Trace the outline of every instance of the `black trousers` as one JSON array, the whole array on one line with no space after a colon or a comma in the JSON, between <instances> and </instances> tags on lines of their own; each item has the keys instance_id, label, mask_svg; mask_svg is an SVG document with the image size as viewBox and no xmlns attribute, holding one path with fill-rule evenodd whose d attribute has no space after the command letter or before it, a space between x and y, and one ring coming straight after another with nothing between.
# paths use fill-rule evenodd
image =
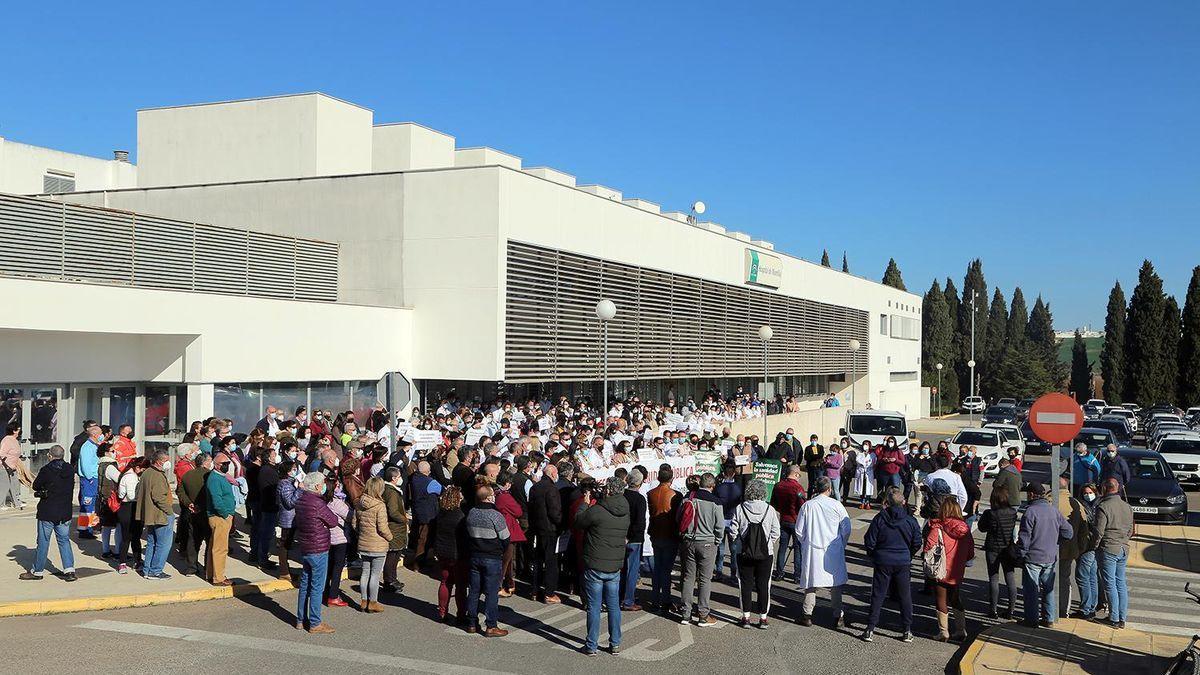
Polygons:
<instances>
[{"instance_id":1,"label":"black trousers","mask_svg":"<svg viewBox=\"0 0 1200 675\"><path fill-rule=\"evenodd\" d=\"M388 551L385 558L383 573L383 583L387 585L396 585L398 578L397 572L398 565L404 550L400 549Z\"/></svg>"},{"instance_id":2,"label":"black trousers","mask_svg":"<svg viewBox=\"0 0 1200 675\"><path fill-rule=\"evenodd\" d=\"M546 595L557 594L559 570L559 556L556 550L558 538L557 533L545 534L538 533L535 538L535 548L532 590L535 595L542 593Z\"/></svg>"},{"instance_id":3,"label":"black trousers","mask_svg":"<svg viewBox=\"0 0 1200 675\"><path fill-rule=\"evenodd\" d=\"M346 564L348 545L344 543L332 545L329 549L324 600L328 600L339 597L341 578Z\"/></svg>"},{"instance_id":4,"label":"black trousers","mask_svg":"<svg viewBox=\"0 0 1200 675\"><path fill-rule=\"evenodd\" d=\"M186 558L187 550L187 543L190 536L191 525L189 515L186 509L181 507L181 513L177 520L176 530L174 544L180 556Z\"/></svg>"},{"instance_id":5,"label":"black trousers","mask_svg":"<svg viewBox=\"0 0 1200 675\"><path fill-rule=\"evenodd\" d=\"M139 564L141 560L142 548L141 538L142 530L142 522L133 518L136 506L135 502L123 502L117 514L118 523L120 527L122 541L117 561L121 564L127 564L127 555L132 547L134 565Z\"/></svg>"},{"instance_id":6,"label":"black trousers","mask_svg":"<svg viewBox=\"0 0 1200 675\"><path fill-rule=\"evenodd\" d=\"M911 632L913 617L911 593L911 571L909 565L901 565L893 566L879 565L874 568L872 583L871 604L867 627L872 630L878 625L884 601L893 594L899 601L903 627L904 632Z\"/></svg>"},{"instance_id":7,"label":"black trousers","mask_svg":"<svg viewBox=\"0 0 1200 675\"><path fill-rule=\"evenodd\" d=\"M185 561L186 568L199 568L199 548L208 538L210 528L208 524L206 512L186 513L179 519L180 524L177 536L181 539L179 550L181 556Z\"/></svg>"},{"instance_id":8,"label":"black trousers","mask_svg":"<svg viewBox=\"0 0 1200 675\"><path fill-rule=\"evenodd\" d=\"M769 611L771 576L774 560L773 556L764 560L754 561L739 555L738 560L738 572L740 591L741 607L742 613L756 613L760 615L766 615ZM757 594L756 602L751 606L751 601L753 593Z\"/></svg>"}]
</instances>

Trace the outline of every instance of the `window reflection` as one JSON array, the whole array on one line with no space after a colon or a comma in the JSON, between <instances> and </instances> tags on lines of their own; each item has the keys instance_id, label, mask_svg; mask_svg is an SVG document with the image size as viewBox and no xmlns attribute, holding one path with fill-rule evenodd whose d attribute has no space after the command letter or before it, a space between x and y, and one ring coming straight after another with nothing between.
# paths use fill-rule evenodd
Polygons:
<instances>
[{"instance_id":1,"label":"window reflection","mask_svg":"<svg viewBox=\"0 0 1200 675\"><path fill-rule=\"evenodd\" d=\"M170 422L170 398L171 388L167 386L147 386L145 392L145 414L146 436L166 435L171 427Z\"/></svg>"},{"instance_id":2,"label":"window reflection","mask_svg":"<svg viewBox=\"0 0 1200 675\"><path fill-rule=\"evenodd\" d=\"M110 393L109 424L115 434L121 426L127 424L133 426L135 422L136 391L134 387L110 387Z\"/></svg>"},{"instance_id":3,"label":"window reflection","mask_svg":"<svg viewBox=\"0 0 1200 675\"><path fill-rule=\"evenodd\" d=\"M214 388L214 416L233 420L233 430L238 433L247 433L262 416L261 407L261 386L257 384L217 384Z\"/></svg>"},{"instance_id":4,"label":"window reflection","mask_svg":"<svg viewBox=\"0 0 1200 675\"><path fill-rule=\"evenodd\" d=\"M27 432L29 437L33 443L54 443L57 439L57 412L58 392L54 389L47 390L36 390L32 392L32 398L30 428Z\"/></svg>"},{"instance_id":5,"label":"window reflection","mask_svg":"<svg viewBox=\"0 0 1200 675\"><path fill-rule=\"evenodd\" d=\"M22 423L22 397L23 391L20 389L0 389L0 425L7 426L10 422ZM29 430L22 430L26 435Z\"/></svg>"}]
</instances>

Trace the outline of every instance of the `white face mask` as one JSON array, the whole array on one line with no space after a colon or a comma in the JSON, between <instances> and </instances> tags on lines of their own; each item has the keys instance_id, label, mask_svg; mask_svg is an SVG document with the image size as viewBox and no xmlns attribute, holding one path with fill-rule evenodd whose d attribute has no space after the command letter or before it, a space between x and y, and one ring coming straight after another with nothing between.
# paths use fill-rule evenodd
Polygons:
<instances>
[{"instance_id":1,"label":"white face mask","mask_svg":"<svg viewBox=\"0 0 1200 675\"><path fill-rule=\"evenodd\" d=\"M161 467L161 469L164 473L169 471L171 467L171 463L170 460L166 460Z\"/></svg>"}]
</instances>

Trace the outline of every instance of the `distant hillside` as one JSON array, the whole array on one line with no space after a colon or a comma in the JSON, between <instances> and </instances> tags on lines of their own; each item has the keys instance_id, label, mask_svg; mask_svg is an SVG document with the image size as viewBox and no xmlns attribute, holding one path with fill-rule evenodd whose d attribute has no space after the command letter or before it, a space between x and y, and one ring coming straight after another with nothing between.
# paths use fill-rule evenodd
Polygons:
<instances>
[{"instance_id":1,"label":"distant hillside","mask_svg":"<svg viewBox=\"0 0 1200 675\"><path fill-rule=\"evenodd\" d=\"M1093 364L1095 372L1099 372L1099 358L1104 342L1104 337L1092 337L1083 339L1087 349L1087 354L1089 363ZM1059 345L1058 357L1061 362L1069 365L1071 362L1071 352L1073 344L1073 338L1060 340Z\"/></svg>"}]
</instances>

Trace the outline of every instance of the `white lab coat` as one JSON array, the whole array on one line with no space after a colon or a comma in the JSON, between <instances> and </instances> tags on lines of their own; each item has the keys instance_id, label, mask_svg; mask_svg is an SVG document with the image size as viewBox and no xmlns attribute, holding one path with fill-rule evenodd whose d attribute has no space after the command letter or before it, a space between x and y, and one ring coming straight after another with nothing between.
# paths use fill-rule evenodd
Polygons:
<instances>
[{"instance_id":1,"label":"white lab coat","mask_svg":"<svg viewBox=\"0 0 1200 675\"><path fill-rule=\"evenodd\" d=\"M873 498L876 492L875 467L877 459L873 452L858 452L853 492L858 496L865 499Z\"/></svg>"},{"instance_id":2,"label":"white lab coat","mask_svg":"<svg viewBox=\"0 0 1200 675\"><path fill-rule=\"evenodd\" d=\"M839 501L826 495L821 495L807 501L801 508L796 522L796 534L800 541L802 563L799 587L803 589L839 586L847 583L847 571L845 559L845 548L851 532L851 521L845 508Z\"/></svg>"}]
</instances>

